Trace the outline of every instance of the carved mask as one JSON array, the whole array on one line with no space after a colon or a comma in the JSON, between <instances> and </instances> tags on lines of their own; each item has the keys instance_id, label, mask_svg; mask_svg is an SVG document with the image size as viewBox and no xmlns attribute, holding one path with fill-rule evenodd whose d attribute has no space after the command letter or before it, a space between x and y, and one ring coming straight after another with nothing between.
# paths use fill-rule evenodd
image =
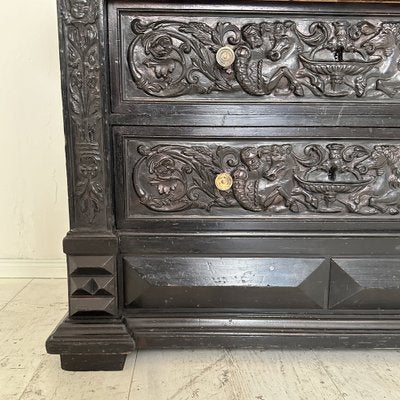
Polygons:
<instances>
[{"instance_id":1,"label":"carved mask","mask_svg":"<svg viewBox=\"0 0 400 400\"><path fill-rule=\"evenodd\" d=\"M246 165L249 169L251 171L256 170L260 167L261 163L259 158L258 156L258 152L256 148L249 147L242 150L241 155L242 160Z\"/></svg>"},{"instance_id":2,"label":"carved mask","mask_svg":"<svg viewBox=\"0 0 400 400\"><path fill-rule=\"evenodd\" d=\"M85 155L81 157L80 167L79 168L82 175L88 178L93 178L97 176L99 167L99 161L97 157L90 155Z\"/></svg>"},{"instance_id":3,"label":"carved mask","mask_svg":"<svg viewBox=\"0 0 400 400\"><path fill-rule=\"evenodd\" d=\"M89 13L90 9L89 0L70 0L70 4L71 6L70 10L72 17L78 19L82 19L86 17Z\"/></svg>"},{"instance_id":4,"label":"carved mask","mask_svg":"<svg viewBox=\"0 0 400 400\"><path fill-rule=\"evenodd\" d=\"M263 44L263 40L261 36L260 27L256 24L248 24L243 27L242 32L244 40L249 44L252 49L258 48L262 46Z\"/></svg>"},{"instance_id":5,"label":"carved mask","mask_svg":"<svg viewBox=\"0 0 400 400\"><path fill-rule=\"evenodd\" d=\"M172 51L173 45L171 38L165 35L162 35L154 40L151 44L149 49L151 54L156 58L164 58L168 56Z\"/></svg>"}]
</instances>

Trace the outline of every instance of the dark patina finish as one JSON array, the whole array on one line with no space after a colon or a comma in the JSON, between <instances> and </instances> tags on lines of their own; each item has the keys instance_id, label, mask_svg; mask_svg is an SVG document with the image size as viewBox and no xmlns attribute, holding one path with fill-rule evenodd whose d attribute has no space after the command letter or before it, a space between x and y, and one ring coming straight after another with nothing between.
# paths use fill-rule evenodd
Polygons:
<instances>
[{"instance_id":1,"label":"dark patina finish","mask_svg":"<svg viewBox=\"0 0 400 400\"><path fill-rule=\"evenodd\" d=\"M48 352L60 354L64 370L111 370L122 369L126 355L136 348L246 347L283 348L400 348L400 4L379 2L290 2L248 1L147 2L123 0L58 0L71 230L63 242L68 261L69 313L46 342Z\"/></svg>"}]
</instances>

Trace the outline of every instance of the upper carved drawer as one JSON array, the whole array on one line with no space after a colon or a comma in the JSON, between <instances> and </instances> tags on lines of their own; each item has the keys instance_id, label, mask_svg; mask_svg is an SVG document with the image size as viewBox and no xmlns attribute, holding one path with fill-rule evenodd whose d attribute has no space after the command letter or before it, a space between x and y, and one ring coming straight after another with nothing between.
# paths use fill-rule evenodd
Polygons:
<instances>
[{"instance_id":1,"label":"upper carved drawer","mask_svg":"<svg viewBox=\"0 0 400 400\"><path fill-rule=\"evenodd\" d=\"M398 102L400 98L399 44L400 38L400 17L377 17L370 13L354 17L321 15L309 16L285 12L268 13L268 10L249 15L229 12L216 15L190 11L184 13L122 9L113 9L111 13L111 58L114 105L130 102L158 100L193 102L221 101L246 103L255 101L294 102L314 101L323 102L342 101L362 102L369 101Z\"/></svg>"}]
</instances>

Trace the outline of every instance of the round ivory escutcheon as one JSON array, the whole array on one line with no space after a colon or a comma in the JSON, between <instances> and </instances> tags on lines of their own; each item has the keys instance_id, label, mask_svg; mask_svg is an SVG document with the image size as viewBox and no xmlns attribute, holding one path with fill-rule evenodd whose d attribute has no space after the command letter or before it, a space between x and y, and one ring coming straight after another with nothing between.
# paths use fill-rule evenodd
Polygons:
<instances>
[{"instance_id":1,"label":"round ivory escutcheon","mask_svg":"<svg viewBox=\"0 0 400 400\"><path fill-rule=\"evenodd\" d=\"M226 47L222 47L217 51L216 58L218 64L223 67L226 68L230 67L234 62L235 60L235 54L232 48L231 48L227 46Z\"/></svg>"},{"instance_id":2,"label":"round ivory escutcheon","mask_svg":"<svg viewBox=\"0 0 400 400\"><path fill-rule=\"evenodd\" d=\"M215 179L215 184L218 190L222 191L226 191L230 190L233 184L233 180L231 175L228 173L221 173L217 175Z\"/></svg>"}]
</instances>

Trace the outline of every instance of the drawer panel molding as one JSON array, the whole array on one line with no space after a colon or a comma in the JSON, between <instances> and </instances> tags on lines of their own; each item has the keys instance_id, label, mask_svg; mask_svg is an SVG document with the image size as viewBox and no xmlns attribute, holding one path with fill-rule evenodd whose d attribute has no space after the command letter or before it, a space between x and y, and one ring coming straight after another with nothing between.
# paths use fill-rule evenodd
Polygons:
<instances>
[{"instance_id":1,"label":"drawer panel molding","mask_svg":"<svg viewBox=\"0 0 400 400\"><path fill-rule=\"evenodd\" d=\"M167 308L192 307L196 308L219 307L248 308L306 308L317 309L326 308L327 303L329 271L329 261L322 258L254 258L178 257L144 257L126 256L124 260L124 295L126 307L152 308L156 307Z\"/></svg>"}]
</instances>

